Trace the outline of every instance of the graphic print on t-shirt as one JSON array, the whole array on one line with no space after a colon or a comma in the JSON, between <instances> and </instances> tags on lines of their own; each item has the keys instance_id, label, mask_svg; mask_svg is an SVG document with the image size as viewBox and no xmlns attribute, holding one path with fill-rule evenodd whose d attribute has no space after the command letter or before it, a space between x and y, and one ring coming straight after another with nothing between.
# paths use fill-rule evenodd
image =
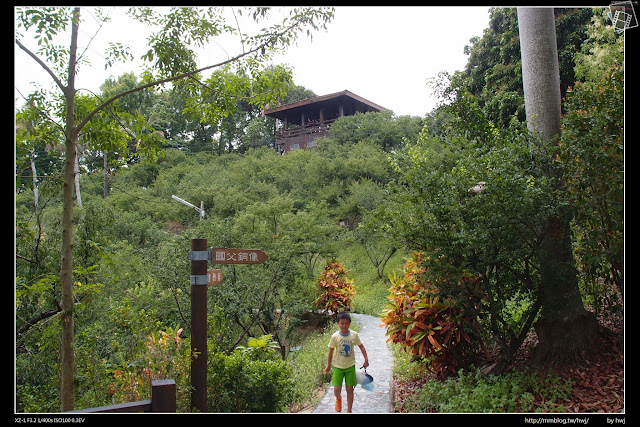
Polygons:
<instances>
[{"instance_id":1,"label":"graphic print on t-shirt","mask_svg":"<svg viewBox=\"0 0 640 427\"><path fill-rule=\"evenodd\" d=\"M345 342L343 341L341 344L341 348L339 351L340 355L344 357L349 357L352 351L351 341Z\"/></svg>"}]
</instances>

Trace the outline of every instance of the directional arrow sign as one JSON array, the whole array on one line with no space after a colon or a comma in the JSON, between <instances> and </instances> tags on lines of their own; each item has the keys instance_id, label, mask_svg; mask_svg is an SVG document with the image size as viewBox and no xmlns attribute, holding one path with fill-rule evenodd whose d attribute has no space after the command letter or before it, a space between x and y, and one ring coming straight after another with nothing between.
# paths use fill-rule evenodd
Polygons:
<instances>
[{"instance_id":1,"label":"directional arrow sign","mask_svg":"<svg viewBox=\"0 0 640 427\"><path fill-rule=\"evenodd\" d=\"M260 264L266 261L268 257L262 250L229 248L211 248L211 262L214 264Z\"/></svg>"},{"instance_id":2,"label":"directional arrow sign","mask_svg":"<svg viewBox=\"0 0 640 427\"><path fill-rule=\"evenodd\" d=\"M208 285L212 285L221 283L223 279L223 271L220 269L214 269L212 270L208 270L207 273Z\"/></svg>"}]
</instances>

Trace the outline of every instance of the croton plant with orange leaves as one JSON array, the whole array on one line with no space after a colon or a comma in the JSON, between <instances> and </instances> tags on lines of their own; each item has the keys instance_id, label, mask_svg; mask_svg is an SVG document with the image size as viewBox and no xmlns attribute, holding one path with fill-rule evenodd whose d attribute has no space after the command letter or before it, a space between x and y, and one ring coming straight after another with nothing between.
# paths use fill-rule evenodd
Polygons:
<instances>
[{"instance_id":1,"label":"croton plant with orange leaves","mask_svg":"<svg viewBox=\"0 0 640 427\"><path fill-rule=\"evenodd\" d=\"M391 283L389 300L382 320L387 329L388 341L402 344L402 349L414 355L415 358L431 362L426 365L441 378L455 373L459 369L472 363L477 349L481 344L473 308L477 308L480 297L479 293L478 278L469 274L462 274L455 285L457 291L446 295L434 284L424 263L426 259L423 253L415 252L405 266L403 278L396 275L390 276Z\"/></svg>"},{"instance_id":2,"label":"croton plant with orange leaves","mask_svg":"<svg viewBox=\"0 0 640 427\"><path fill-rule=\"evenodd\" d=\"M353 284L353 279L348 279L347 275L348 271L340 262L333 260L326 264L321 275L318 279L318 284L321 290L320 296L317 298L316 303L319 308L335 313L346 310L348 308L352 308L352 302L355 295L355 290Z\"/></svg>"}]
</instances>

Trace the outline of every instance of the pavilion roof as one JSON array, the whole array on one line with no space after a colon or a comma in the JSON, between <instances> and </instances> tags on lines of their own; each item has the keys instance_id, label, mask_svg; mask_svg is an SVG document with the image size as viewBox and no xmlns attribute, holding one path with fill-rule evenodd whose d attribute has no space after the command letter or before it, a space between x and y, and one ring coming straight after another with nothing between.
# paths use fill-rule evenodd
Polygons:
<instances>
[{"instance_id":1,"label":"pavilion roof","mask_svg":"<svg viewBox=\"0 0 640 427\"><path fill-rule=\"evenodd\" d=\"M284 105L271 109L265 109L264 115L276 118L282 120L286 118L289 123L301 125L302 115L304 113L305 119L318 120L321 108L324 112L324 120L337 118L340 104L343 107L344 115L352 115L358 112L378 112L386 109L347 90L344 90L339 92L307 99Z\"/></svg>"}]
</instances>

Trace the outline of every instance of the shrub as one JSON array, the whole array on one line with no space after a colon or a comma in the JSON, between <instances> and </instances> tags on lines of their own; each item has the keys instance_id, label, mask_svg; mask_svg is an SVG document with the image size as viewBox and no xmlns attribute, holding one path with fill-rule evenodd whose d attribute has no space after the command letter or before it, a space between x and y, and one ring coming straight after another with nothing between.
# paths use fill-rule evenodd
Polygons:
<instances>
[{"instance_id":1,"label":"shrub","mask_svg":"<svg viewBox=\"0 0 640 427\"><path fill-rule=\"evenodd\" d=\"M181 338L182 328L177 327L159 331L148 336L141 351L133 362L129 362L112 371L114 381L108 386L114 403L121 403L141 400L150 397L151 381L157 379L174 379L177 387L177 403L179 412L188 410L190 398L189 374L190 352L190 342Z\"/></svg>"},{"instance_id":2,"label":"shrub","mask_svg":"<svg viewBox=\"0 0 640 427\"><path fill-rule=\"evenodd\" d=\"M215 353L209 356L208 395L208 407L211 412L283 412L291 402L294 388L291 365L287 362L279 359L275 351L269 351L270 345L268 336L264 336L260 339L254 339L253 343L259 346L253 346L249 342L249 347L236 349L230 356L222 353ZM247 348L256 348L248 351ZM263 341L266 345L260 345Z\"/></svg>"},{"instance_id":3,"label":"shrub","mask_svg":"<svg viewBox=\"0 0 640 427\"><path fill-rule=\"evenodd\" d=\"M559 145L564 177L569 194L569 203L573 208L574 247L578 265L583 281L582 291L597 312L603 305L617 311L622 307L618 297L624 295L624 189L624 69L617 65L613 65L596 79L575 85L567 97L566 106L567 112L563 117L563 130Z\"/></svg>"},{"instance_id":4,"label":"shrub","mask_svg":"<svg viewBox=\"0 0 640 427\"><path fill-rule=\"evenodd\" d=\"M449 378L443 382L437 381L427 382L405 405L403 411L408 412L443 412L448 413L473 412L477 413L486 412L562 412L567 410L558 402L570 395L572 384L570 380L563 380L551 374L541 375L537 372L524 371L505 374L498 376L491 375L486 377L478 370L465 371L460 370L457 378Z\"/></svg>"},{"instance_id":5,"label":"shrub","mask_svg":"<svg viewBox=\"0 0 640 427\"><path fill-rule=\"evenodd\" d=\"M273 357L274 352L280 348L279 344L273 340L273 337L270 333L259 338L249 338L248 342L248 346L239 346L235 349L248 355L252 360L267 360Z\"/></svg>"},{"instance_id":6,"label":"shrub","mask_svg":"<svg viewBox=\"0 0 640 427\"><path fill-rule=\"evenodd\" d=\"M352 302L355 295L355 290L353 286L353 280L346 277L348 271L339 261L329 261L324 268L321 276L318 280L318 284L321 289L321 293L316 302L318 307L335 313L352 308Z\"/></svg>"},{"instance_id":7,"label":"shrub","mask_svg":"<svg viewBox=\"0 0 640 427\"><path fill-rule=\"evenodd\" d=\"M427 269L422 265L423 253L414 253L412 258L405 266L404 277L392 276L389 301L382 320L387 328L387 334L392 342L401 344L404 350L413 354L415 358L430 361L430 368L440 377L454 374L459 368L468 366L474 361L475 351L480 340L475 323L475 316L471 314L468 304L475 305L474 301L478 299L477 280L473 275L464 275L458 279L459 292L456 298L442 294L439 288L429 279Z\"/></svg>"}]
</instances>

